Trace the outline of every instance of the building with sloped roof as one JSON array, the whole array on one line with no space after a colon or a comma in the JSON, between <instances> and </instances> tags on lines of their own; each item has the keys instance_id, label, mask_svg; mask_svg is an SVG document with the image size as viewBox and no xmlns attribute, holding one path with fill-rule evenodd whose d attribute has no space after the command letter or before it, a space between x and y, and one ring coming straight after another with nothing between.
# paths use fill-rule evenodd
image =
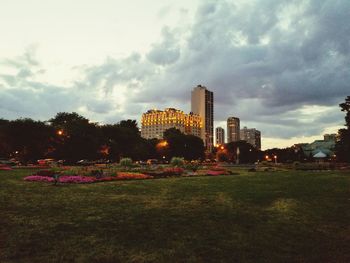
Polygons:
<instances>
[{"instance_id":1,"label":"building with sloped roof","mask_svg":"<svg viewBox=\"0 0 350 263\"><path fill-rule=\"evenodd\" d=\"M330 134L325 134L324 136L324 140L315 140L314 142L307 144L302 144L301 147L302 151L303 151L305 156L309 157L313 157L316 155L317 157L317 154L322 153L326 155L326 157L332 157L334 154L335 147L336 141L336 136L335 134L329 135Z\"/></svg>"}]
</instances>

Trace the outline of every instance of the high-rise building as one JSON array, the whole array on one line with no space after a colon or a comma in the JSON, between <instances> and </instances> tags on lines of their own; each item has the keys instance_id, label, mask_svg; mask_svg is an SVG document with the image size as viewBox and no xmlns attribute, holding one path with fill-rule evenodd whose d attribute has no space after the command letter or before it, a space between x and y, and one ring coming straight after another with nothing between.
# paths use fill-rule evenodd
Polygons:
<instances>
[{"instance_id":1,"label":"high-rise building","mask_svg":"<svg viewBox=\"0 0 350 263\"><path fill-rule=\"evenodd\" d=\"M246 127L244 127L244 128L240 130L240 139L245 141L249 143L259 150L261 149L261 132L257 130L254 128L249 129Z\"/></svg>"},{"instance_id":2,"label":"high-rise building","mask_svg":"<svg viewBox=\"0 0 350 263\"><path fill-rule=\"evenodd\" d=\"M216 145L221 145L225 143L225 136L224 129L221 127L217 127L216 130Z\"/></svg>"},{"instance_id":3,"label":"high-rise building","mask_svg":"<svg viewBox=\"0 0 350 263\"><path fill-rule=\"evenodd\" d=\"M198 114L202 118L202 122L201 137L208 152L211 152L213 148L213 136L214 130L213 132L214 109L213 92L209 91L206 87L199 85L193 89L191 95L191 110L194 114Z\"/></svg>"},{"instance_id":4,"label":"high-rise building","mask_svg":"<svg viewBox=\"0 0 350 263\"><path fill-rule=\"evenodd\" d=\"M175 128L179 129L182 133L194 135L200 137L201 133L202 123L201 118L199 115L191 113L186 115L183 111L172 108L167 108L163 111L159 110L150 110L142 115L141 124L141 137L148 139L156 138L162 140L164 131L171 128Z\"/></svg>"},{"instance_id":5,"label":"high-rise building","mask_svg":"<svg viewBox=\"0 0 350 263\"><path fill-rule=\"evenodd\" d=\"M240 119L236 117L229 117L227 120L227 141L228 143L238 141L240 140Z\"/></svg>"}]
</instances>

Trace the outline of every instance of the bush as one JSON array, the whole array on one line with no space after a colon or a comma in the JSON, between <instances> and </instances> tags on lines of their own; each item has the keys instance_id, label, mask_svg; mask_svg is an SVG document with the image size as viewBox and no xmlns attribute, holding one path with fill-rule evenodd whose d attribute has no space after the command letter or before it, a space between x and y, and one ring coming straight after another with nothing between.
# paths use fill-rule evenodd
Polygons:
<instances>
[{"instance_id":1,"label":"bush","mask_svg":"<svg viewBox=\"0 0 350 263\"><path fill-rule=\"evenodd\" d=\"M96 178L97 179L99 179L103 177L103 170L91 170L90 173L90 175Z\"/></svg>"},{"instance_id":2,"label":"bush","mask_svg":"<svg viewBox=\"0 0 350 263\"><path fill-rule=\"evenodd\" d=\"M192 161L191 163L187 164L185 168L194 172L195 172L199 169L200 165L201 164L197 161Z\"/></svg>"},{"instance_id":3,"label":"bush","mask_svg":"<svg viewBox=\"0 0 350 263\"><path fill-rule=\"evenodd\" d=\"M182 167L184 164L184 158L178 157L173 157L170 162L171 166L178 167Z\"/></svg>"},{"instance_id":4,"label":"bush","mask_svg":"<svg viewBox=\"0 0 350 263\"><path fill-rule=\"evenodd\" d=\"M133 164L132 159L130 158L122 158L120 161L120 165L123 167L127 168L131 168Z\"/></svg>"}]
</instances>

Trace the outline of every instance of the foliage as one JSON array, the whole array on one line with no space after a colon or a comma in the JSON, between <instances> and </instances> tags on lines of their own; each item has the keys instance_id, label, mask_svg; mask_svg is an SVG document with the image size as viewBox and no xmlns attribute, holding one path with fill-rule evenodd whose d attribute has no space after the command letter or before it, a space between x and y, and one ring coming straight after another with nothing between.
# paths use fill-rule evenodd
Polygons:
<instances>
[{"instance_id":1,"label":"foliage","mask_svg":"<svg viewBox=\"0 0 350 263\"><path fill-rule=\"evenodd\" d=\"M102 178L103 176L103 170L91 170L90 173L90 175L98 179Z\"/></svg>"},{"instance_id":2,"label":"foliage","mask_svg":"<svg viewBox=\"0 0 350 263\"><path fill-rule=\"evenodd\" d=\"M192 135L185 135L179 130L175 128L170 128L164 132L164 139L167 141L168 145L166 148L165 155L169 161L173 157L179 156L182 157L186 160L190 160L203 159L204 157L204 150L205 150L203 141L199 137Z\"/></svg>"},{"instance_id":3,"label":"foliage","mask_svg":"<svg viewBox=\"0 0 350 263\"><path fill-rule=\"evenodd\" d=\"M38 121L34 121L30 119L19 119L11 121L0 120L0 155L10 158L14 158L18 160L22 163L32 162L42 157L50 155L50 147L51 137L53 133L52 128L48 126L43 122Z\"/></svg>"},{"instance_id":4,"label":"foliage","mask_svg":"<svg viewBox=\"0 0 350 263\"><path fill-rule=\"evenodd\" d=\"M258 160L259 156L259 151L254 147L250 144L245 141L238 141L236 142L231 142L227 144L226 143L225 150L224 150L227 155L227 159L232 162L245 163L254 163Z\"/></svg>"},{"instance_id":5,"label":"foliage","mask_svg":"<svg viewBox=\"0 0 350 263\"><path fill-rule=\"evenodd\" d=\"M336 152L337 160L346 162L350 162L350 96L347 96L344 103L339 104L341 111L342 111L346 112L345 119L345 124L346 128L340 129L338 132L339 139L336 144Z\"/></svg>"},{"instance_id":6,"label":"foliage","mask_svg":"<svg viewBox=\"0 0 350 263\"><path fill-rule=\"evenodd\" d=\"M182 167L184 164L184 158L180 157L172 157L171 162L170 160L170 165L176 167Z\"/></svg>"},{"instance_id":7,"label":"foliage","mask_svg":"<svg viewBox=\"0 0 350 263\"><path fill-rule=\"evenodd\" d=\"M129 168L132 167L133 163L132 159L130 158L124 158L120 160L120 165L125 168Z\"/></svg>"},{"instance_id":8,"label":"foliage","mask_svg":"<svg viewBox=\"0 0 350 263\"><path fill-rule=\"evenodd\" d=\"M185 168L194 172L196 172L200 167L200 162L198 161L191 161L190 163L186 164Z\"/></svg>"}]
</instances>

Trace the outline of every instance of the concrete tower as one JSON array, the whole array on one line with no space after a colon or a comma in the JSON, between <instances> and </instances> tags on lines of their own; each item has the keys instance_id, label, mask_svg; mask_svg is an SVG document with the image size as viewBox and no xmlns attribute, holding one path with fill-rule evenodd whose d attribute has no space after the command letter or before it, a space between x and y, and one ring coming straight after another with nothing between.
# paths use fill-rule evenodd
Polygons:
<instances>
[{"instance_id":1,"label":"concrete tower","mask_svg":"<svg viewBox=\"0 0 350 263\"><path fill-rule=\"evenodd\" d=\"M213 92L209 91L206 87L199 85L193 89L191 95L191 110L194 114L198 114L202 118L202 122L201 137L208 152L211 152L213 148L213 127L214 113Z\"/></svg>"}]
</instances>

